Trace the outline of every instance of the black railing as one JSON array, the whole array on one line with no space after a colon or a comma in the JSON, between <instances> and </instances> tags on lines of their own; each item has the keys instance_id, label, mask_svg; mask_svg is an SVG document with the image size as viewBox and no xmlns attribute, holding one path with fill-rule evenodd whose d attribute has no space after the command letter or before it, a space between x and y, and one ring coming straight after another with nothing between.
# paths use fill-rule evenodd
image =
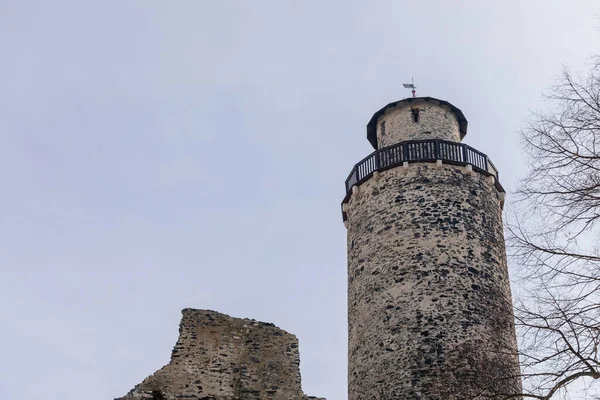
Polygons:
<instances>
[{"instance_id":1,"label":"black railing","mask_svg":"<svg viewBox=\"0 0 600 400\"><path fill-rule=\"evenodd\" d=\"M436 139L432 140L407 141L377 150L355 165L345 183L347 196L354 185L361 183L367 179L376 171L381 171L401 165L405 162L433 162L440 160L448 164L461 165L472 165L473 169L486 175L494 176L498 185L498 171L486 155L464 144Z\"/></svg>"}]
</instances>

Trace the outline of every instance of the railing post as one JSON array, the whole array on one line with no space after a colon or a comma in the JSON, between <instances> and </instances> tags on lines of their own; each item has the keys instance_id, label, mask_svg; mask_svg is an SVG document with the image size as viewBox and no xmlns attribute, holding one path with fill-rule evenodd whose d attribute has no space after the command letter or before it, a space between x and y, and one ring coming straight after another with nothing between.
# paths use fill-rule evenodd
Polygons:
<instances>
[{"instance_id":1,"label":"railing post","mask_svg":"<svg viewBox=\"0 0 600 400\"><path fill-rule=\"evenodd\" d=\"M492 165L492 167L495 173L495 177L499 182L499 172L495 165L490 161L488 161L488 166L491 163ZM487 156L486 159L487 161Z\"/></svg>"},{"instance_id":2,"label":"railing post","mask_svg":"<svg viewBox=\"0 0 600 400\"><path fill-rule=\"evenodd\" d=\"M436 160L440 160L441 159L440 144L439 140L435 140L434 145L434 155Z\"/></svg>"},{"instance_id":3,"label":"railing post","mask_svg":"<svg viewBox=\"0 0 600 400\"><path fill-rule=\"evenodd\" d=\"M408 143L402 143L403 162L408 161Z\"/></svg>"},{"instance_id":4,"label":"railing post","mask_svg":"<svg viewBox=\"0 0 600 400\"><path fill-rule=\"evenodd\" d=\"M468 160L468 156L467 149L466 145L462 144L460 144L462 150L462 154L463 158L462 162L464 162L468 164L470 164Z\"/></svg>"},{"instance_id":5,"label":"railing post","mask_svg":"<svg viewBox=\"0 0 600 400\"><path fill-rule=\"evenodd\" d=\"M380 150L376 150L375 157L375 167L374 171L378 171L380 168Z\"/></svg>"},{"instance_id":6,"label":"railing post","mask_svg":"<svg viewBox=\"0 0 600 400\"><path fill-rule=\"evenodd\" d=\"M357 182L358 170L357 166L355 165L350 176L348 178L345 183L346 191L346 193L349 193L353 184ZM354 179L354 183L352 182Z\"/></svg>"}]
</instances>

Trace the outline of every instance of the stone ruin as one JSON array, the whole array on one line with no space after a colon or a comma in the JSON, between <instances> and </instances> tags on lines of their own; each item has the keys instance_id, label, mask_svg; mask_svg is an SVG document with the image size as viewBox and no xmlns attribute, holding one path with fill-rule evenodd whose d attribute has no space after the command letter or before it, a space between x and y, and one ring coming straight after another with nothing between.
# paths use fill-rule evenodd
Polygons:
<instances>
[{"instance_id":1,"label":"stone ruin","mask_svg":"<svg viewBox=\"0 0 600 400\"><path fill-rule=\"evenodd\" d=\"M185 308L182 312L182 318L179 329L179 338L172 352L169 364L152 374L123 397L114 400L282 400L323 400L325 399L307 396L302 392L299 365L299 350L297 337L278 328L274 324L248 319L235 318L214 311Z\"/></svg>"},{"instance_id":2,"label":"stone ruin","mask_svg":"<svg viewBox=\"0 0 600 400\"><path fill-rule=\"evenodd\" d=\"M367 125L367 137L375 151L354 166L346 181L346 195L342 203L342 215L348 234L348 400L456 400L500 398L505 395L515 399L522 390L502 222L505 192L498 179L499 173L487 155L461 143L467 132L467 121L462 111L445 101L429 97L413 97L388 104L376 113ZM122 399L267 400L306 400L301 388L297 338L272 325L247 319L237 319L211 311L184 309L180 335L169 364L145 380Z\"/></svg>"}]
</instances>

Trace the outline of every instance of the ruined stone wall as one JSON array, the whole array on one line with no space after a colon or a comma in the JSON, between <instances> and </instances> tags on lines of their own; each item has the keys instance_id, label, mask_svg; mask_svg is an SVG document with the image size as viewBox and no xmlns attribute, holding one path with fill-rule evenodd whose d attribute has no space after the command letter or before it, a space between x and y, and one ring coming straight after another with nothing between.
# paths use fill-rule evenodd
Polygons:
<instances>
[{"instance_id":1,"label":"ruined stone wall","mask_svg":"<svg viewBox=\"0 0 600 400\"><path fill-rule=\"evenodd\" d=\"M172 352L170 363L147 378L120 400L142 399L163 400L185 399L194 400L290 400L316 399L304 395L301 388L298 341L295 336L284 331L271 324L248 319L239 319L208 310L184 309L179 331L179 338Z\"/></svg>"},{"instance_id":2,"label":"ruined stone wall","mask_svg":"<svg viewBox=\"0 0 600 400\"><path fill-rule=\"evenodd\" d=\"M512 378L518 371L511 299L498 194L493 185L480 173L468 173L465 167L416 162L407 168L399 167L385 171L362 184L349 200L347 212L348 241L349 349L349 400L398 399L456 400L473 399L483 392L516 393L521 388L519 379Z\"/></svg>"},{"instance_id":3,"label":"ruined stone wall","mask_svg":"<svg viewBox=\"0 0 600 400\"><path fill-rule=\"evenodd\" d=\"M413 102L409 104L405 103L386 111L377 121L377 139L379 148L386 147L404 141L413 140L439 139L460 142L460 136L458 120L449 107L440 105L434 101L423 101L421 102ZM413 122L412 108L419 108L419 122Z\"/></svg>"}]
</instances>

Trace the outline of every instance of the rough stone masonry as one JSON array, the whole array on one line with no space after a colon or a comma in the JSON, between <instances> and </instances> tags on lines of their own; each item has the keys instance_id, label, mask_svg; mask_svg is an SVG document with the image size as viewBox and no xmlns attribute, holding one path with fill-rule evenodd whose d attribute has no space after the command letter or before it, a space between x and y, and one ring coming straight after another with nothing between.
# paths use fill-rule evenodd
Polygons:
<instances>
[{"instance_id":1,"label":"rough stone masonry","mask_svg":"<svg viewBox=\"0 0 600 400\"><path fill-rule=\"evenodd\" d=\"M465 165L449 165L438 162L412 162L383 171L361 183L347 199L344 208L347 217L349 337L349 400L452 400L481 399L498 394L517 394L521 390L501 213L501 196L491 179ZM369 126L371 143L380 148L411 140L439 139L457 142L466 134L466 120L460 111L448 103L429 98L417 98L393 103L376 114Z\"/></svg>"},{"instance_id":2,"label":"rough stone masonry","mask_svg":"<svg viewBox=\"0 0 600 400\"><path fill-rule=\"evenodd\" d=\"M193 309L182 310L182 318L179 329L179 338L172 352L171 362L147 378L119 400L307 400L320 398L306 396L302 391L299 364L298 338L280 329L272 324L249 319L234 318L214 311Z\"/></svg>"}]
</instances>

